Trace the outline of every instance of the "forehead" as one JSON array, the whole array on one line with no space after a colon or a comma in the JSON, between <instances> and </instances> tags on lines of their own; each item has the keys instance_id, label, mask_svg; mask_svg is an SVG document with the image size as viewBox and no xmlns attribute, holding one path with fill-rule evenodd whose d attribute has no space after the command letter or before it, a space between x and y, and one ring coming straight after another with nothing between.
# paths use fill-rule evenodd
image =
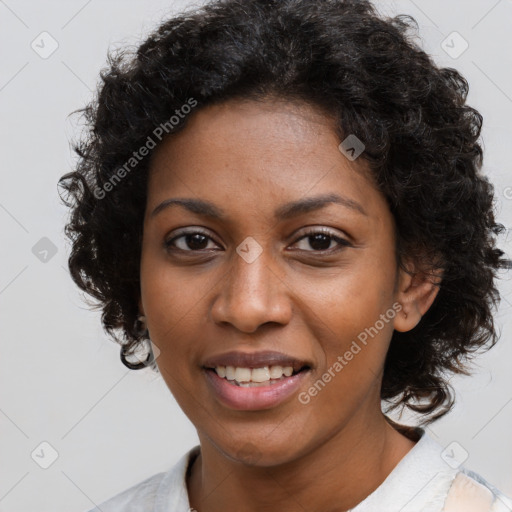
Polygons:
<instances>
[{"instance_id":1,"label":"forehead","mask_svg":"<svg viewBox=\"0 0 512 512\"><path fill-rule=\"evenodd\" d=\"M336 131L334 119L320 110L308 104L276 100L268 101L250 101L230 100L223 103L204 107L191 115L184 130L165 139L155 151L151 162L148 189L148 210L171 196L199 196L227 206L244 205L286 202L304 196L331 193L342 193L357 202L383 199L368 176L368 169L363 159L350 161L339 150L340 138Z\"/></svg>"}]
</instances>

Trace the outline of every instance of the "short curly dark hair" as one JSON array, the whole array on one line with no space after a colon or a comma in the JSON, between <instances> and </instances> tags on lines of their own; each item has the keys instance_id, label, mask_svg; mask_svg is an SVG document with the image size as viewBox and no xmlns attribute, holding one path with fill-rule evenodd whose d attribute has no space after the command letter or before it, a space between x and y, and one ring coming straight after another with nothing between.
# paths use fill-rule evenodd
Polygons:
<instances>
[{"instance_id":1,"label":"short curly dark hair","mask_svg":"<svg viewBox=\"0 0 512 512\"><path fill-rule=\"evenodd\" d=\"M143 341L137 322L140 288L139 269L148 172L151 157L133 160L136 150L155 138L155 127L170 126L171 115L178 119L166 138L182 130L188 121L180 109L193 99L197 109L231 99L264 99L271 97L307 103L334 117L341 139L352 133L365 143L363 157L386 200L397 225L397 264L412 256L429 268L442 266L443 279L435 302L411 332L394 332L385 363L381 395L392 409L402 405L422 414L426 424L447 413L455 401L446 377L448 373L466 373L470 355L493 346L497 340L492 311L501 298L495 285L498 269L512 266L496 246L496 237L505 227L495 222L492 184L480 173L483 157L479 139L483 117L466 103L468 83L454 68L439 68L411 37L418 25L411 16L383 17L367 0L218 0L175 16L162 23L131 55L128 48L109 51L95 99L78 111L85 117L87 129L73 148L79 157L75 169L58 180L67 195L63 201L72 210L64 232L73 243L68 266L76 284L100 303L103 327L121 346L121 360L130 368L146 367L147 363L133 364L126 359ZM123 179L113 183L124 165ZM137 170L126 172L128 160Z\"/></svg>"}]
</instances>

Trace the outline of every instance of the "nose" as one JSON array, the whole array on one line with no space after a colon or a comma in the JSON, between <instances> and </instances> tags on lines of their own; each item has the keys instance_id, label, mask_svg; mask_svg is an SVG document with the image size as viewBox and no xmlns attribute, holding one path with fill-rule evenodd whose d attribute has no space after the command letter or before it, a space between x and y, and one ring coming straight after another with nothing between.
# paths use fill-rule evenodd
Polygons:
<instances>
[{"instance_id":1,"label":"nose","mask_svg":"<svg viewBox=\"0 0 512 512\"><path fill-rule=\"evenodd\" d=\"M269 250L264 250L255 260L249 263L235 252L232 265L220 284L220 292L216 295L211 308L211 317L214 322L220 324L229 324L246 333L254 333L262 324L273 323L284 325L290 321L292 310L289 295L290 290L283 278L272 263L272 257L268 255Z\"/></svg>"}]
</instances>

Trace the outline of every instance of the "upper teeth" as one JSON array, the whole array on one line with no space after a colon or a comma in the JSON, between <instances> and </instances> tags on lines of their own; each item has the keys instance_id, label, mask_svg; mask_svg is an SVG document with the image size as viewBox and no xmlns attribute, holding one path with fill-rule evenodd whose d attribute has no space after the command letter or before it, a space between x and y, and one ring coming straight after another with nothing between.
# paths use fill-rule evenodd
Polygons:
<instances>
[{"instance_id":1,"label":"upper teeth","mask_svg":"<svg viewBox=\"0 0 512 512\"><path fill-rule=\"evenodd\" d=\"M266 366L259 368L249 368L229 366L216 366L215 370L219 377L229 380L234 380L238 382L264 382L273 379L280 379L283 375L287 377L291 376L293 372L293 368L290 366L285 367L279 366Z\"/></svg>"}]
</instances>

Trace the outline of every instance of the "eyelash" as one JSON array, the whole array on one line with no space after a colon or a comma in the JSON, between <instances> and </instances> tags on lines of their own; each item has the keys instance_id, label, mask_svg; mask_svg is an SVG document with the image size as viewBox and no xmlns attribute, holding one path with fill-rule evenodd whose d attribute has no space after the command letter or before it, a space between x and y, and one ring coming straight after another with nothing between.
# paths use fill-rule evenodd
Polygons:
<instances>
[{"instance_id":1,"label":"eyelash","mask_svg":"<svg viewBox=\"0 0 512 512\"><path fill-rule=\"evenodd\" d=\"M295 244L304 239L318 234L322 234L333 240L339 244L337 248L326 249L322 250L307 250L309 251L299 250L300 251L310 253L314 253L322 255L326 255L338 252L351 245L348 241L338 236L331 231L325 228L317 228L315 229L310 229L298 238L294 243ZM210 240L215 241L206 233L199 230L188 231L183 231L177 235L170 239L165 241L164 245L167 250L172 252L177 251L184 253L198 253L211 251L209 249L191 250L186 250L173 247L175 241L181 238L197 234L202 235Z\"/></svg>"}]
</instances>

